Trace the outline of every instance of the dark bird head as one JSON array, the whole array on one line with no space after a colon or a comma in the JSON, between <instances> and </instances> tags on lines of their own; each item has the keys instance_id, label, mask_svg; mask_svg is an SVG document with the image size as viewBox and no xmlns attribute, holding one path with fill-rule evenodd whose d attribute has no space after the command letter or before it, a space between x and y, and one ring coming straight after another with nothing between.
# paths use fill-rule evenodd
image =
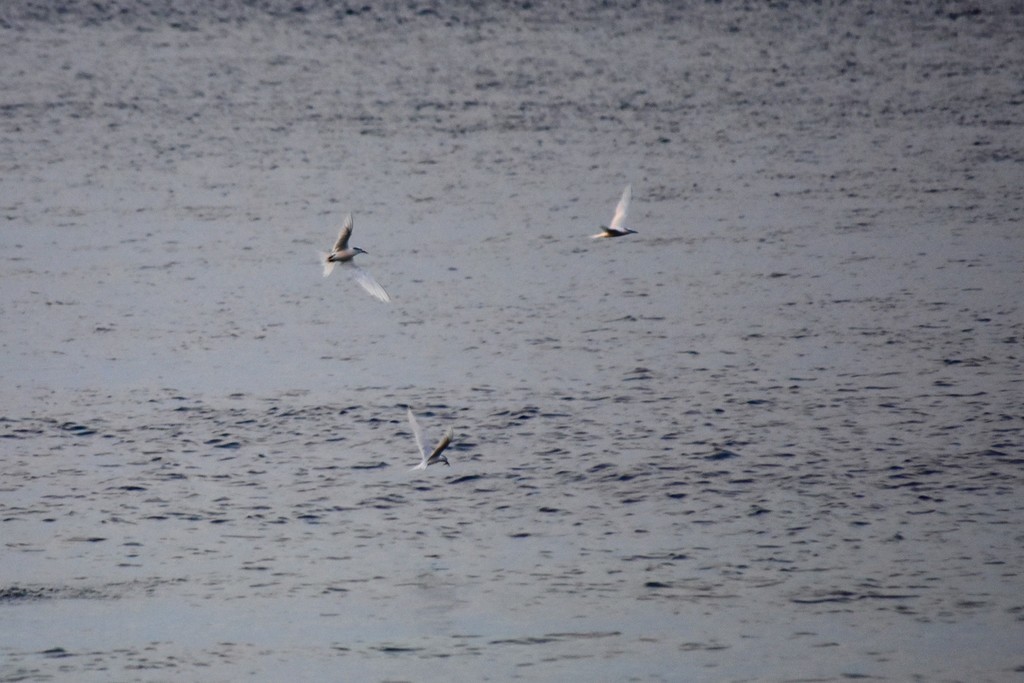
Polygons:
<instances>
[{"instance_id":1,"label":"dark bird head","mask_svg":"<svg viewBox=\"0 0 1024 683\"><path fill-rule=\"evenodd\" d=\"M363 249L359 247L352 247L353 251L358 254L364 254L368 253Z\"/></svg>"},{"instance_id":2,"label":"dark bird head","mask_svg":"<svg viewBox=\"0 0 1024 683\"><path fill-rule=\"evenodd\" d=\"M439 457L439 461L443 462L445 465L450 467L450 465L446 456L440 455Z\"/></svg>"}]
</instances>

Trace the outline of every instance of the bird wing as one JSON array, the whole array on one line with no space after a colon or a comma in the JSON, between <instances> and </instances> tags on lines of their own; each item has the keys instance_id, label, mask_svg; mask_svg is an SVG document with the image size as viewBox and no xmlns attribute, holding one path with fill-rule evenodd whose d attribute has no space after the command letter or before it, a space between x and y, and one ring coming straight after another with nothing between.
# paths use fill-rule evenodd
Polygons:
<instances>
[{"instance_id":1,"label":"bird wing","mask_svg":"<svg viewBox=\"0 0 1024 683\"><path fill-rule=\"evenodd\" d=\"M627 184L616 207L614 215L609 227L617 230L622 228L628 211L631 198L631 184Z\"/></svg>"},{"instance_id":2,"label":"bird wing","mask_svg":"<svg viewBox=\"0 0 1024 683\"><path fill-rule=\"evenodd\" d=\"M329 254L322 252L318 252L319 261L323 268L323 277L329 276L335 267L337 263L329 260Z\"/></svg>"},{"instance_id":3,"label":"bird wing","mask_svg":"<svg viewBox=\"0 0 1024 683\"><path fill-rule=\"evenodd\" d=\"M353 229L354 223L351 213L346 216L338 237L332 249L333 252L341 251L347 248L348 241L351 235Z\"/></svg>"},{"instance_id":4,"label":"bird wing","mask_svg":"<svg viewBox=\"0 0 1024 683\"><path fill-rule=\"evenodd\" d=\"M432 460L441 454L450 444L454 434L453 427L449 427L442 438L435 447L428 461Z\"/></svg>"},{"instance_id":5,"label":"bird wing","mask_svg":"<svg viewBox=\"0 0 1024 683\"><path fill-rule=\"evenodd\" d=\"M411 428L419 451L421 455L422 462L421 464L425 467L427 459L423 445L421 431L417 421L410 407L407 407L407 417Z\"/></svg>"},{"instance_id":6,"label":"bird wing","mask_svg":"<svg viewBox=\"0 0 1024 683\"><path fill-rule=\"evenodd\" d=\"M391 298L381 285L368 273L350 261L346 264L350 269L353 277L360 286L370 294L380 301L385 303L390 302Z\"/></svg>"}]
</instances>

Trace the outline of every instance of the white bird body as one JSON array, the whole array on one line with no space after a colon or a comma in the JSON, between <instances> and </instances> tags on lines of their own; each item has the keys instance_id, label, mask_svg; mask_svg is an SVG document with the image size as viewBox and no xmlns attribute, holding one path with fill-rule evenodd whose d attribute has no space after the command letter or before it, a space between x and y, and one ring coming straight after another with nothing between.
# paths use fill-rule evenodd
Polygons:
<instances>
[{"instance_id":1,"label":"white bird body","mask_svg":"<svg viewBox=\"0 0 1024 683\"><path fill-rule=\"evenodd\" d=\"M334 269L336 265L340 264L348 268L352 276L361 287L374 297L385 303L391 300L389 295L379 283L368 273L354 264L354 257L358 254L368 252L358 247L349 247L348 242L351 236L354 224L352 215L348 214L344 222L337 239L329 254L321 252L320 259L323 266L323 277L329 276Z\"/></svg>"},{"instance_id":2,"label":"white bird body","mask_svg":"<svg viewBox=\"0 0 1024 683\"><path fill-rule=\"evenodd\" d=\"M637 231L624 227L624 223L628 212L631 199L631 184L627 184L616 207L613 218L608 226L602 226L602 232L591 236L592 239L617 237L635 233Z\"/></svg>"},{"instance_id":3,"label":"white bird body","mask_svg":"<svg viewBox=\"0 0 1024 683\"><path fill-rule=\"evenodd\" d=\"M411 468L410 471L421 470L425 470L428 466L443 462L446 466L450 466L447 459L442 453L450 444L454 434L453 428L449 427L429 456L427 456L423 445L421 430L411 409L407 407L407 415L421 458L421 462L417 465Z\"/></svg>"}]
</instances>

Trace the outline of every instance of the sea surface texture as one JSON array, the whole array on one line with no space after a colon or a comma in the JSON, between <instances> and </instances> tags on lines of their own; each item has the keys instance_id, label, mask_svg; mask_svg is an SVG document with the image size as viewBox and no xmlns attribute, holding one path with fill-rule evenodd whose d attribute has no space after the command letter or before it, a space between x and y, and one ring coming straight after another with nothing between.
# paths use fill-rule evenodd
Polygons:
<instances>
[{"instance_id":1,"label":"sea surface texture","mask_svg":"<svg viewBox=\"0 0 1024 683\"><path fill-rule=\"evenodd\" d=\"M325 1L101 2L42 0L2 4L0 25L0 681L1014 681L1024 677L1024 14L1019 2L403 2L352 4ZM329 250L348 211L359 262L392 296L388 305L366 295L343 266L324 279L316 252ZM410 471L420 460L405 414L412 407L429 448L452 425L451 465ZM592 241L628 183L634 188L627 237Z\"/></svg>"}]
</instances>

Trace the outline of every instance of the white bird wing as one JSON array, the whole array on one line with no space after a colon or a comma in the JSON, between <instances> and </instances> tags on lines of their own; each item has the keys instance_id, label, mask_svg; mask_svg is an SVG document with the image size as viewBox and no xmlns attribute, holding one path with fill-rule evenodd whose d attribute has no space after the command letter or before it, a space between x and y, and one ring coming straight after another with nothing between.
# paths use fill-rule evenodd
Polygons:
<instances>
[{"instance_id":1,"label":"white bird wing","mask_svg":"<svg viewBox=\"0 0 1024 683\"><path fill-rule=\"evenodd\" d=\"M450 426L433 450L429 459L427 461L432 460L446 449L452 440L454 434L453 427Z\"/></svg>"},{"instance_id":2,"label":"white bird wing","mask_svg":"<svg viewBox=\"0 0 1024 683\"><path fill-rule=\"evenodd\" d=\"M368 273L349 261L347 264L351 272L353 277L360 286L370 294L380 301L385 303L390 302L391 298L381 285Z\"/></svg>"},{"instance_id":3,"label":"white bird wing","mask_svg":"<svg viewBox=\"0 0 1024 683\"><path fill-rule=\"evenodd\" d=\"M407 417L411 428L413 432L414 438L422 459L421 465L425 468L427 459L422 441L422 436L420 428L411 408L407 407Z\"/></svg>"},{"instance_id":4,"label":"white bird wing","mask_svg":"<svg viewBox=\"0 0 1024 683\"><path fill-rule=\"evenodd\" d=\"M329 276L336 266L336 262L328 261L329 254L322 252L318 252L318 256L319 262L323 268L323 277Z\"/></svg>"},{"instance_id":5,"label":"white bird wing","mask_svg":"<svg viewBox=\"0 0 1024 683\"><path fill-rule=\"evenodd\" d=\"M618 230L622 228L627 215L631 199L631 184L627 184L615 209L615 213L609 226L610 228Z\"/></svg>"},{"instance_id":6,"label":"white bird wing","mask_svg":"<svg viewBox=\"0 0 1024 683\"><path fill-rule=\"evenodd\" d=\"M336 252L341 251L347 248L348 241L352 233L354 222L350 212L346 217L344 221L338 237L332 249L332 252Z\"/></svg>"}]
</instances>

